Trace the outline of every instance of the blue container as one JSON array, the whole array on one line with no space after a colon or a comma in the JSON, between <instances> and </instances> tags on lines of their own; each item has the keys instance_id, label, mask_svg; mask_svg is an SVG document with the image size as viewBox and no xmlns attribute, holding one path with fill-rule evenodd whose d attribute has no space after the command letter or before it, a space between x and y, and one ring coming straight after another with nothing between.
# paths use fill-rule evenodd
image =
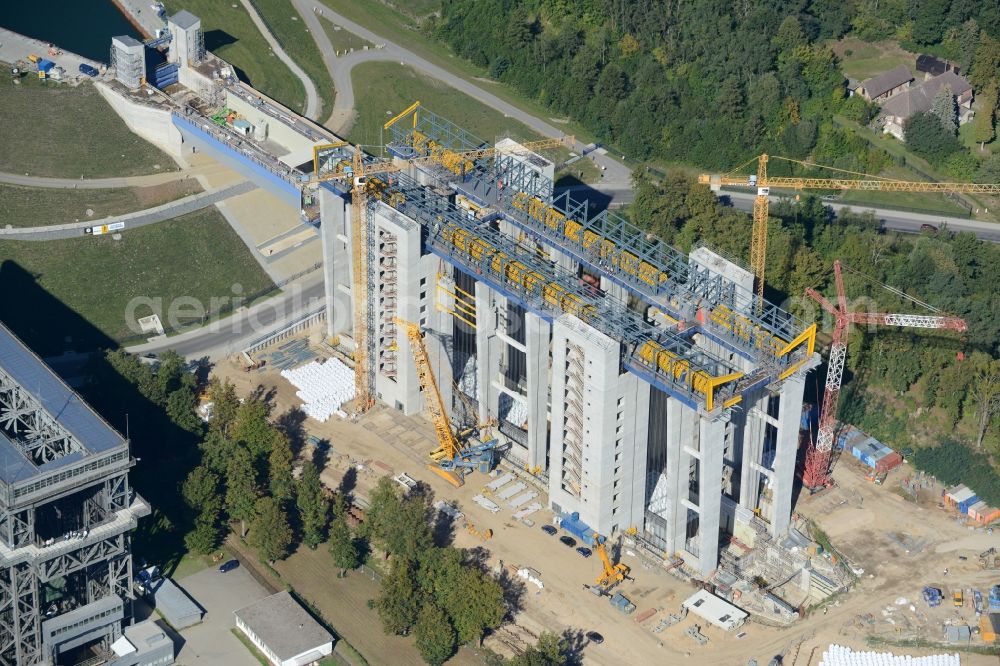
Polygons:
<instances>
[{"instance_id":1,"label":"blue container","mask_svg":"<svg viewBox=\"0 0 1000 666\"><path fill-rule=\"evenodd\" d=\"M562 529L570 533L589 546L594 546L594 529L581 521L578 512L573 512L571 515L562 517L561 525Z\"/></svg>"},{"instance_id":2,"label":"blue container","mask_svg":"<svg viewBox=\"0 0 1000 666\"><path fill-rule=\"evenodd\" d=\"M959 502L957 506L959 513L964 514L968 514L968 511L971 506L979 501L978 495L973 494L972 496L965 500L961 502Z\"/></svg>"},{"instance_id":3,"label":"blue container","mask_svg":"<svg viewBox=\"0 0 1000 666\"><path fill-rule=\"evenodd\" d=\"M79 71L83 74L89 76L94 77L98 76L99 72L97 69L90 65L82 62L79 66Z\"/></svg>"},{"instance_id":4,"label":"blue container","mask_svg":"<svg viewBox=\"0 0 1000 666\"><path fill-rule=\"evenodd\" d=\"M40 59L37 64L38 70L47 73L55 66L55 63L49 60L45 59Z\"/></svg>"}]
</instances>

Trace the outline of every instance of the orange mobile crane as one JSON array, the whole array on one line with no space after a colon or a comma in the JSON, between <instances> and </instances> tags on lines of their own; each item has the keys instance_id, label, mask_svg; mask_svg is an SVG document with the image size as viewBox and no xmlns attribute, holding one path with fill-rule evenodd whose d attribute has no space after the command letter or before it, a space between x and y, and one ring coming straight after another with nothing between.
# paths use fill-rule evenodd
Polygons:
<instances>
[{"instance_id":1,"label":"orange mobile crane","mask_svg":"<svg viewBox=\"0 0 1000 666\"><path fill-rule=\"evenodd\" d=\"M750 259L751 268L756 278L756 290L758 298L758 307L762 307L766 258L766 248L770 189L781 188L796 190L861 190L872 191L1000 194L1000 184L947 183L903 181L838 169L792 159L763 154L728 173L719 175L701 174L697 182L710 185L714 191L725 185L738 186L748 186L756 188L756 197L754 201ZM767 167L769 159L777 159L798 164L810 168L821 168L839 172L852 177L832 178L790 177L769 177ZM754 161L758 162L756 175L740 175L736 173Z\"/></svg>"}]
</instances>

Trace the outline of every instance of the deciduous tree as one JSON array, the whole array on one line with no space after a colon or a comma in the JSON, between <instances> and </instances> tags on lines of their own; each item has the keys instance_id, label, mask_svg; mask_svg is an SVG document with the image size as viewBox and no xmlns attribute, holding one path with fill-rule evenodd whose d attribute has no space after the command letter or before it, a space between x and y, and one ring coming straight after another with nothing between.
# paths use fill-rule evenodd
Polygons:
<instances>
[{"instance_id":1,"label":"deciduous tree","mask_svg":"<svg viewBox=\"0 0 1000 666\"><path fill-rule=\"evenodd\" d=\"M375 601L375 607L383 624L384 631L388 634L407 634L416 622L421 605L421 601L415 580L415 573L411 562L401 558L392 561L389 574L382 579L380 591Z\"/></svg>"},{"instance_id":2,"label":"deciduous tree","mask_svg":"<svg viewBox=\"0 0 1000 666\"><path fill-rule=\"evenodd\" d=\"M249 542L255 548L262 559L272 562L285 557L292 542L292 532L285 513L279 501L272 497L263 497L258 500L256 507L256 516L251 526Z\"/></svg>"},{"instance_id":3,"label":"deciduous tree","mask_svg":"<svg viewBox=\"0 0 1000 666\"><path fill-rule=\"evenodd\" d=\"M256 473L254 468L252 455L244 445L235 445L227 468L226 481L226 494L225 499L226 509L231 519L240 521L241 528L240 533L241 537L246 537L246 524L256 518L257 501L260 495L256 479Z\"/></svg>"},{"instance_id":4,"label":"deciduous tree","mask_svg":"<svg viewBox=\"0 0 1000 666\"><path fill-rule=\"evenodd\" d=\"M329 534L329 549L335 565L341 569L341 576L360 565L358 549L353 535L342 513L334 517L330 525Z\"/></svg>"},{"instance_id":5,"label":"deciduous tree","mask_svg":"<svg viewBox=\"0 0 1000 666\"><path fill-rule=\"evenodd\" d=\"M433 603L427 603L420 610L414 630L417 648L425 661L433 666L439 666L449 659L454 653L456 649L456 633L443 610Z\"/></svg>"},{"instance_id":6,"label":"deciduous tree","mask_svg":"<svg viewBox=\"0 0 1000 666\"><path fill-rule=\"evenodd\" d=\"M307 461L303 463L302 473L296 487L296 501L303 532L303 543L314 550L324 539L329 518L329 502L322 486L316 465L311 461Z\"/></svg>"},{"instance_id":7,"label":"deciduous tree","mask_svg":"<svg viewBox=\"0 0 1000 666\"><path fill-rule=\"evenodd\" d=\"M294 481L292 474L292 464L293 456L288 439L279 432L274 434L271 450L268 457L269 488L272 496L282 502L292 499Z\"/></svg>"}]
</instances>

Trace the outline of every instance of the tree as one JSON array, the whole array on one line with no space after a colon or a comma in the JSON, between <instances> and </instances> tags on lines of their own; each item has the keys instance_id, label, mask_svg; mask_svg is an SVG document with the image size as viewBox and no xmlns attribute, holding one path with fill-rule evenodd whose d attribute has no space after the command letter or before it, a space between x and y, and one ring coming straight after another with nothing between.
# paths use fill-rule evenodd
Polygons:
<instances>
[{"instance_id":1,"label":"tree","mask_svg":"<svg viewBox=\"0 0 1000 666\"><path fill-rule=\"evenodd\" d=\"M536 645L528 647L523 653L504 661L504 666L563 666L569 662L564 652L566 646L565 641L559 636L551 632L544 632L539 637Z\"/></svg>"},{"instance_id":2,"label":"tree","mask_svg":"<svg viewBox=\"0 0 1000 666\"><path fill-rule=\"evenodd\" d=\"M435 603L427 603L420 610L414 630L417 648L425 661L433 666L438 666L448 660L454 653L456 649L456 633L444 612Z\"/></svg>"},{"instance_id":3,"label":"tree","mask_svg":"<svg viewBox=\"0 0 1000 666\"><path fill-rule=\"evenodd\" d=\"M329 549L335 565L341 569L341 577L349 570L356 569L360 565L359 552L353 536L344 516L341 512L333 520L330 525L329 536Z\"/></svg>"},{"instance_id":4,"label":"tree","mask_svg":"<svg viewBox=\"0 0 1000 666\"><path fill-rule=\"evenodd\" d=\"M406 635L416 622L421 603L419 593L416 585L413 564L406 559L398 558L392 562L389 574L382 579L380 591L375 601L375 606L383 625L386 634Z\"/></svg>"},{"instance_id":5,"label":"tree","mask_svg":"<svg viewBox=\"0 0 1000 666\"><path fill-rule=\"evenodd\" d=\"M240 537L246 537L246 526L247 522L253 521L256 516L257 501L260 494L258 489L252 456L245 446L237 445L234 449L227 468L225 505L231 519L239 520L241 525Z\"/></svg>"},{"instance_id":6,"label":"tree","mask_svg":"<svg viewBox=\"0 0 1000 666\"><path fill-rule=\"evenodd\" d=\"M447 578L449 585L444 594L444 607L458 635L459 642L463 644L481 641L486 630L499 627L506 613L503 588L495 578L476 567L462 566L456 574Z\"/></svg>"},{"instance_id":7,"label":"tree","mask_svg":"<svg viewBox=\"0 0 1000 666\"><path fill-rule=\"evenodd\" d=\"M977 429L976 448L981 450L988 429L994 418L1000 411L1000 361L992 359L984 359L977 370L975 378L971 384L971 392L975 405L976 425Z\"/></svg>"},{"instance_id":8,"label":"tree","mask_svg":"<svg viewBox=\"0 0 1000 666\"><path fill-rule=\"evenodd\" d=\"M995 83L982 91L979 96L979 108L973 120L973 136L975 141L979 142L982 150L984 150L985 143L993 141L995 137L995 114L998 101L998 92Z\"/></svg>"},{"instance_id":9,"label":"tree","mask_svg":"<svg viewBox=\"0 0 1000 666\"><path fill-rule=\"evenodd\" d=\"M297 484L296 495L296 501L303 532L303 541L309 548L314 549L324 540L329 516L329 502L322 486L316 465L308 459L303 465L302 474Z\"/></svg>"},{"instance_id":10,"label":"tree","mask_svg":"<svg viewBox=\"0 0 1000 666\"><path fill-rule=\"evenodd\" d=\"M943 128L953 135L957 132L958 122L958 113L957 106L953 92L948 84L939 88L932 101L932 108L931 112L939 119Z\"/></svg>"},{"instance_id":11,"label":"tree","mask_svg":"<svg viewBox=\"0 0 1000 666\"><path fill-rule=\"evenodd\" d=\"M1000 153L994 153L981 162L974 177L975 182L982 183L996 183L1000 182Z\"/></svg>"},{"instance_id":12,"label":"tree","mask_svg":"<svg viewBox=\"0 0 1000 666\"><path fill-rule=\"evenodd\" d=\"M218 476L205 466L201 465L192 470L182 485L182 495L185 501L190 508L200 512L208 508L219 508L220 502L218 493L219 481Z\"/></svg>"},{"instance_id":13,"label":"tree","mask_svg":"<svg viewBox=\"0 0 1000 666\"><path fill-rule=\"evenodd\" d=\"M1000 66L1000 41L983 31L980 35L980 41L975 53L969 73L969 79L976 89L984 89L996 80L996 73Z\"/></svg>"},{"instance_id":14,"label":"tree","mask_svg":"<svg viewBox=\"0 0 1000 666\"><path fill-rule=\"evenodd\" d=\"M934 163L941 163L950 155L962 149L954 134L947 131L942 125L938 117L931 113L917 113L910 117L904 124L904 135L907 146L916 154Z\"/></svg>"},{"instance_id":15,"label":"tree","mask_svg":"<svg viewBox=\"0 0 1000 666\"><path fill-rule=\"evenodd\" d=\"M204 554L212 552L217 546L219 542L219 512L217 508L208 507L195 518L193 529L184 536L185 545L189 550Z\"/></svg>"},{"instance_id":16,"label":"tree","mask_svg":"<svg viewBox=\"0 0 1000 666\"><path fill-rule=\"evenodd\" d=\"M944 25L943 18L947 13L950 0L922 0L922 2L916 3L917 9L913 26L913 40L920 44L928 45L940 42L943 35Z\"/></svg>"},{"instance_id":17,"label":"tree","mask_svg":"<svg viewBox=\"0 0 1000 666\"><path fill-rule=\"evenodd\" d=\"M238 406L235 418L232 435L235 440L243 444L252 454L255 461L259 461L270 453L278 433L268 420L269 414L269 407L265 402L259 399L248 399Z\"/></svg>"},{"instance_id":18,"label":"tree","mask_svg":"<svg viewBox=\"0 0 1000 666\"><path fill-rule=\"evenodd\" d=\"M212 405L212 416L209 422L210 429L220 434L225 438L229 437L231 427L235 421L236 415L240 402L233 385L227 381L223 382L214 377L210 382L207 391L207 396Z\"/></svg>"},{"instance_id":19,"label":"tree","mask_svg":"<svg viewBox=\"0 0 1000 666\"><path fill-rule=\"evenodd\" d=\"M292 542L292 532L285 514L278 499L271 497L263 497L258 500L256 507L256 517L252 523L249 541L251 546L255 548L262 559L272 563L277 560L285 557Z\"/></svg>"},{"instance_id":20,"label":"tree","mask_svg":"<svg viewBox=\"0 0 1000 666\"><path fill-rule=\"evenodd\" d=\"M288 439L282 433L276 433L268 459L269 485L272 496L283 502L292 499L294 481L292 474L292 464L293 456Z\"/></svg>"}]
</instances>

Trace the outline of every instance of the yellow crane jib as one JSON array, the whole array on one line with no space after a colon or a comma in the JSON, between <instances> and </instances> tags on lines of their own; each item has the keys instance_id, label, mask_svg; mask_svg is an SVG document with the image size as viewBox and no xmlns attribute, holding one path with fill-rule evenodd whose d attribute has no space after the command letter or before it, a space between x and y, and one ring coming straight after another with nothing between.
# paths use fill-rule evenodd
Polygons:
<instances>
[{"instance_id":1,"label":"yellow crane jib","mask_svg":"<svg viewBox=\"0 0 1000 666\"><path fill-rule=\"evenodd\" d=\"M602 564L603 568L602 572L596 580L597 585L606 588L612 587L625 580L628 576L630 572L630 568L623 563L612 564L605 545L606 538L596 533L593 536L595 544L595 550Z\"/></svg>"},{"instance_id":2,"label":"yellow crane jib","mask_svg":"<svg viewBox=\"0 0 1000 666\"><path fill-rule=\"evenodd\" d=\"M400 120L412 114L412 127L416 128L418 120L418 114L417 112L421 104L419 100L412 104L403 111L392 118L383 125L383 130L387 130Z\"/></svg>"}]
</instances>

